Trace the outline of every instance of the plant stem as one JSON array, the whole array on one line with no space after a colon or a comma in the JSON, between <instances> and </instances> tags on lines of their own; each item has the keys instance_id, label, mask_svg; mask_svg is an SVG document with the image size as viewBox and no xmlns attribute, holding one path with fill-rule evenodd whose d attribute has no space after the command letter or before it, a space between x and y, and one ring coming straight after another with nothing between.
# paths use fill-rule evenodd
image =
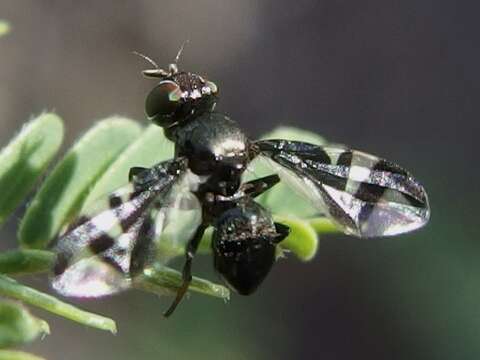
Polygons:
<instances>
[{"instance_id":1,"label":"plant stem","mask_svg":"<svg viewBox=\"0 0 480 360\"><path fill-rule=\"evenodd\" d=\"M10 350L0 350L0 360L45 360L44 358L33 355L22 351Z\"/></svg>"},{"instance_id":2,"label":"plant stem","mask_svg":"<svg viewBox=\"0 0 480 360\"><path fill-rule=\"evenodd\" d=\"M182 284L183 281L181 273L173 269L158 264L144 270L143 274L135 279L134 286L141 289L162 294L175 292ZM194 276L188 290L228 300L230 296L230 291L225 287Z\"/></svg>"},{"instance_id":3,"label":"plant stem","mask_svg":"<svg viewBox=\"0 0 480 360\"><path fill-rule=\"evenodd\" d=\"M89 326L104 330L107 330L113 333L117 332L116 326L115 322L111 319L95 314L84 311L74 306L61 301L52 296L49 295L21 284L14 280L4 275L0 275L0 295L6 296L20 300L28 304L36 306L48 311L69 319L83 324Z\"/></svg>"}]
</instances>

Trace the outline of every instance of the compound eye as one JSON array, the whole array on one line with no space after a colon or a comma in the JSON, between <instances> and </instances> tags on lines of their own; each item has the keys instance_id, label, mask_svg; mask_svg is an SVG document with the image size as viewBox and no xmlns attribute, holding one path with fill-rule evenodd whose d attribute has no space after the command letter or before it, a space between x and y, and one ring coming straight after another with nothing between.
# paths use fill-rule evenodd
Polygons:
<instances>
[{"instance_id":1,"label":"compound eye","mask_svg":"<svg viewBox=\"0 0 480 360\"><path fill-rule=\"evenodd\" d=\"M173 116L181 104L182 94L180 87L175 82L168 80L159 83L149 94L146 99L145 107L146 113L150 120L151 120L158 125L162 126L169 125L173 122Z\"/></svg>"}]
</instances>

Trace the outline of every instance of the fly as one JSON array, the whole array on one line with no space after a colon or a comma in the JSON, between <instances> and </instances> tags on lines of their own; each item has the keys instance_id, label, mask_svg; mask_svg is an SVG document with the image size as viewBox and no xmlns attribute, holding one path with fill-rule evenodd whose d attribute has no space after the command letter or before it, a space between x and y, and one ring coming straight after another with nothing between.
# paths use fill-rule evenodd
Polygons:
<instances>
[{"instance_id":1,"label":"fly","mask_svg":"<svg viewBox=\"0 0 480 360\"><path fill-rule=\"evenodd\" d=\"M163 128L167 138L175 143L175 157L150 168L131 168L129 175L129 184L109 195L82 215L57 239L53 286L59 292L68 296L95 297L116 293L129 287L133 278L154 260L159 239L169 234L171 240L185 245L185 260L183 268L183 283L165 316L171 315L184 296L192 279L192 263L200 241L207 227L213 226L212 247L214 266L228 285L240 294L247 295L255 291L275 264L275 248L289 233L289 227L274 221L271 212L256 202L255 198L282 180L301 194L345 233L362 238L397 235L420 228L428 222L430 211L426 192L422 185L400 166L372 155L336 146L319 146L297 141L274 139L253 141L248 139L236 122L214 109L218 99L218 86L197 74L178 70L177 61L165 70L160 68L150 59L143 55L155 68L143 71L144 76L159 80L146 98L145 111L150 120ZM261 158L271 165L272 175L242 183L242 176L254 158ZM177 231L182 221L185 229Z\"/></svg>"}]
</instances>

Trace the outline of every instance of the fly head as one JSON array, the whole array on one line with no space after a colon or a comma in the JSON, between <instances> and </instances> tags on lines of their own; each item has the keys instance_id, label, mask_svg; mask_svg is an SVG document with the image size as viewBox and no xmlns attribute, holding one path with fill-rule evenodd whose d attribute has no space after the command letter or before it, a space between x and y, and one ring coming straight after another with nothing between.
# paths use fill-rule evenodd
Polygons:
<instances>
[{"instance_id":1,"label":"fly head","mask_svg":"<svg viewBox=\"0 0 480 360\"><path fill-rule=\"evenodd\" d=\"M146 99L145 106L145 111L149 120L156 124L165 128L169 128L185 121L204 112L213 110L218 93L218 87L212 82L197 74L178 70L177 62L178 60L178 54L175 63L169 65L168 70L161 69L153 60L141 54L138 54L151 63L156 68L143 71L143 75L148 78L160 79L159 83L151 90Z\"/></svg>"}]
</instances>

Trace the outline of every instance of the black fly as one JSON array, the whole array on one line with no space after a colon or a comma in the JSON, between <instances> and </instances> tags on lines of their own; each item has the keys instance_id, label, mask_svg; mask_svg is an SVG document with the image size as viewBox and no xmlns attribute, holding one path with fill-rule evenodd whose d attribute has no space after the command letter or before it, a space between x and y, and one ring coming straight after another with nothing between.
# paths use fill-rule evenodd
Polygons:
<instances>
[{"instance_id":1,"label":"black fly","mask_svg":"<svg viewBox=\"0 0 480 360\"><path fill-rule=\"evenodd\" d=\"M154 259L158 244L167 233L175 238L175 226L182 221L187 224L182 241L186 244L185 263L183 269L183 285L178 289L177 296L165 315L172 313L188 289L191 278L191 266L199 243L207 227L213 226L212 248L215 268L232 288L244 295L252 293L268 274L275 260L275 248L289 233L288 227L273 221L272 214L253 199L282 180L304 195L323 215L328 217L346 233L360 237L390 236L414 230L426 224L430 211L425 190L409 173L397 165L366 153L333 146L323 147L301 142L278 139L250 141L236 123L225 115L214 111L218 93L217 85L199 75L178 70L176 62L165 71L145 56L156 68L142 72L147 77L160 80L146 98L146 112L149 119L163 128L167 137L175 143L175 154L172 160L160 163L151 168L131 168L129 176L130 184L110 195L76 220L57 240L53 285L56 290L67 296L94 297L115 293L129 287L133 278ZM272 175L242 183L242 176L252 160L261 157L272 166Z\"/></svg>"}]
</instances>

